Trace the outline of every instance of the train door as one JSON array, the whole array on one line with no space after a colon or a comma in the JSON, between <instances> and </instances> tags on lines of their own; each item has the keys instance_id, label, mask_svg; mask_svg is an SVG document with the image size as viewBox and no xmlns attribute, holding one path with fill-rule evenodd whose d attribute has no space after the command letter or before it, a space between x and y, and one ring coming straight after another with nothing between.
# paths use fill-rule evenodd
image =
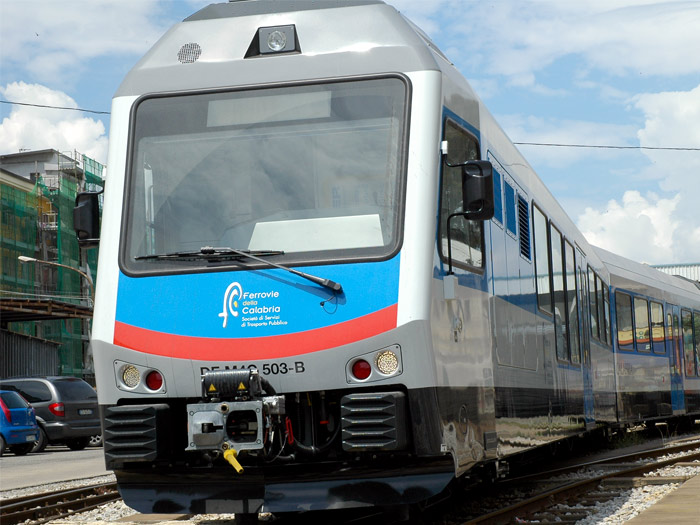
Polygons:
<instances>
[{"instance_id":1,"label":"train door","mask_svg":"<svg viewBox=\"0 0 700 525\"><path fill-rule=\"evenodd\" d=\"M583 391L584 415L586 430L595 425L595 411L593 387L593 380L591 366L590 332L589 327L589 315L590 307L589 300L589 295L586 291L586 285L587 281L584 269L585 261L581 252L577 248L576 253L576 269L578 277L578 300L580 307L580 318L581 322L580 331L581 336L580 340L582 356Z\"/></svg>"},{"instance_id":2,"label":"train door","mask_svg":"<svg viewBox=\"0 0 700 525\"><path fill-rule=\"evenodd\" d=\"M666 324L667 349L669 353L670 379L671 381L671 401L673 414L676 415L685 413L685 400L683 380L683 361L681 348L680 327L680 316L679 307L674 305L667 305Z\"/></svg>"}]
</instances>

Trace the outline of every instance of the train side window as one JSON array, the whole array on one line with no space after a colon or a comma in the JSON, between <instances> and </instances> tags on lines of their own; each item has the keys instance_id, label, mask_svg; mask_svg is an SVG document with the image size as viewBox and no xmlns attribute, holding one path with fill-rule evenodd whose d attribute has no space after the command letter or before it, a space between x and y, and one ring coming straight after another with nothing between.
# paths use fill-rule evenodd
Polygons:
<instances>
[{"instance_id":1,"label":"train side window","mask_svg":"<svg viewBox=\"0 0 700 525\"><path fill-rule=\"evenodd\" d=\"M666 351L673 355L674 351L673 346L673 342L672 321L673 317L671 312L672 308L671 305L667 305L666 321L665 334L665 343Z\"/></svg>"},{"instance_id":2,"label":"train side window","mask_svg":"<svg viewBox=\"0 0 700 525\"><path fill-rule=\"evenodd\" d=\"M504 182L505 214L506 228L514 237L516 234L516 216L515 193L514 188L508 182Z\"/></svg>"},{"instance_id":3,"label":"train side window","mask_svg":"<svg viewBox=\"0 0 700 525\"><path fill-rule=\"evenodd\" d=\"M618 346L620 350L633 351L634 347L632 309L632 300L631 296L620 292L616 292L615 296L617 335Z\"/></svg>"},{"instance_id":4,"label":"train side window","mask_svg":"<svg viewBox=\"0 0 700 525\"><path fill-rule=\"evenodd\" d=\"M605 286L603 282L600 277L596 274L595 278L596 280L596 290L598 313L598 323L599 337L602 342L605 342L606 340L604 329L605 317L605 311L604 292Z\"/></svg>"},{"instance_id":5,"label":"train side window","mask_svg":"<svg viewBox=\"0 0 700 525\"><path fill-rule=\"evenodd\" d=\"M601 339L603 339L606 344L611 344L612 341L610 333L611 329L610 316L610 303L609 290L606 284L601 281L604 287L603 290L604 312L604 326L601 327Z\"/></svg>"},{"instance_id":6,"label":"train side window","mask_svg":"<svg viewBox=\"0 0 700 525\"><path fill-rule=\"evenodd\" d=\"M595 339L599 339L598 309L597 304L596 285L595 274L589 265L588 270L588 278L589 282L588 286L589 290L590 314L591 333Z\"/></svg>"},{"instance_id":7,"label":"train side window","mask_svg":"<svg viewBox=\"0 0 700 525\"><path fill-rule=\"evenodd\" d=\"M647 299L636 297L634 299L634 306L635 336L635 340L637 351L646 352L651 351L649 328L649 311Z\"/></svg>"},{"instance_id":8,"label":"train side window","mask_svg":"<svg viewBox=\"0 0 700 525\"><path fill-rule=\"evenodd\" d=\"M652 301L650 304L650 314L651 332L652 348L654 353L661 354L665 354L665 327L664 322L663 307L660 303Z\"/></svg>"},{"instance_id":9,"label":"train side window","mask_svg":"<svg viewBox=\"0 0 700 525\"><path fill-rule=\"evenodd\" d=\"M697 376L697 370L694 347L693 324L692 313L688 310L683 309L681 312L681 323L683 346L684 350L685 370L686 376L691 377Z\"/></svg>"},{"instance_id":10,"label":"train side window","mask_svg":"<svg viewBox=\"0 0 700 525\"><path fill-rule=\"evenodd\" d=\"M533 226L535 257L535 268L537 295L539 308L549 313L552 313L552 303L550 283L551 279L551 270L549 261L548 236L548 228L547 219L537 206L533 205Z\"/></svg>"},{"instance_id":11,"label":"train side window","mask_svg":"<svg viewBox=\"0 0 700 525\"><path fill-rule=\"evenodd\" d=\"M569 357L567 325L567 307L565 285L562 243L562 234L552 225L550 229L551 245L551 257L553 284L554 306L554 319L556 354L558 359L568 361Z\"/></svg>"},{"instance_id":12,"label":"train side window","mask_svg":"<svg viewBox=\"0 0 700 525\"><path fill-rule=\"evenodd\" d=\"M502 188L501 183L502 177L499 171L493 169L494 202L494 220L498 223L503 224L503 215L502 192Z\"/></svg>"},{"instance_id":13,"label":"train side window","mask_svg":"<svg viewBox=\"0 0 700 525\"><path fill-rule=\"evenodd\" d=\"M678 315L674 313L673 318L673 329L672 336L674 345L674 349L676 358L675 362L677 367L678 373L682 375L683 371L683 365L682 352L681 348L682 342L680 332L680 320Z\"/></svg>"},{"instance_id":14,"label":"train side window","mask_svg":"<svg viewBox=\"0 0 700 525\"><path fill-rule=\"evenodd\" d=\"M462 216L455 216L450 221L453 262L457 265L481 269L484 263L483 258L483 221L469 220ZM440 225L441 251L443 258L447 259L448 248L447 231L447 218L454 213L461 212L463 208L461 167L449 167L443 164L441 196ZM448 163L453 164L479 159L479 150L477 140L451 120L447 120L445 127L445 140L449 143Z\"/></svg>"},{"instance_id":15,"label":"train side window","mask_svg":"<svg viewBox=\"0 0 700 525\"><path fill-rule=\"evenodd\" d=\"M565 258L566 286L567 303L568 307L567 318L569 338L570 359L573 364L580 364L580 350L579 315L577 295L575 259L573 246L569 242L564 240Z\"/></svg>"}]
</instances>

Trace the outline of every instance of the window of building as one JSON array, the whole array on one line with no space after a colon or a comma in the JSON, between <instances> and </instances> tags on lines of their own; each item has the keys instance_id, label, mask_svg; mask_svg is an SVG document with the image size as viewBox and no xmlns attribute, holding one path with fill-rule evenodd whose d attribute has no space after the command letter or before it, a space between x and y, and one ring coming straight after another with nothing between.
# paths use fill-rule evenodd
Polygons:
<instances>
[{"instance_id":1,"label":"window of building","mask_svg":"<svg viewBox=\"0 0 700 525\"><path fill-rule=\"evenodd\" d=\"M634 347L633 322L632 313L632 300L631 296L620 292L615 292L615 298L616 312L617 334L618 346L620 350L633 351Z\"/></svg>"},{"instance_id":2,"label":"window of building","mask_svg":"<svg viewBox=\"0 0 700 525\"><path fill-rule=\"evenodd\" d=\"M469 220L462 216L454 216L450 221L451 252L453 264L479 268L483 267L483 221L475 221ZM448 241L447 228L448 216L463 211L462 194L462 168L443 166L441 189L440 230L441 246L441 254L445 260L448 255ZM465 130L449 119L445 127L445 139L449 145L447 162L453 165L479 159L479 150L477 140Z\"/></svg>"}]
</instances>

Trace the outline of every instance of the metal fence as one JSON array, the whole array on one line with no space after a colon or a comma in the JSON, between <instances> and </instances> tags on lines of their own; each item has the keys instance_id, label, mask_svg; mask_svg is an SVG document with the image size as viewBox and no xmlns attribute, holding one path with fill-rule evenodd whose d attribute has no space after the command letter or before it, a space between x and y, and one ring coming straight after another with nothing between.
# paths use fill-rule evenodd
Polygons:
<instances>
[{"instance_id":1,"label":"metal fence","mask_svg":"<svg viewBox=\"0 0 700 525\"><path fill-rule=\"evenodd\" d=\"M39 376L58 375L60 369L59 344L37 338L11 332L4 330L0 330L0 378L6 378L22 376Z\"/></svg>"}]
</instances>

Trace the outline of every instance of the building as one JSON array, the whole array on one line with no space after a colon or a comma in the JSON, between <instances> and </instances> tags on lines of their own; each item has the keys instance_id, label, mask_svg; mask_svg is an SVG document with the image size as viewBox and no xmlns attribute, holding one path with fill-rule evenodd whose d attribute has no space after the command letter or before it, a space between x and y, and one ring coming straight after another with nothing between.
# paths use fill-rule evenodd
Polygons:
<instances>
[{"instance_id":1,"label":"building","mask_svg":"<svg viewBox=\"0 0 700 525\"><path fill-rule=\"evenodd\" d=\"M654 268L665 273L672 275L680 276L686 279L700 283L700 263L688 263L686 264L675 264L653 265L651 266Z\"/></svg>"},{"instance_id":2,"label":"building","mask_svg":"<svg viewBox=\"0 0 700 525\"><path fill-rule=\"evenodd\" d=\"M0 221L0 258L2 265L0 276L0 330L13 333L14 341L19 333L30 338L35 346L47 341L59 344L47 345L54 353L58 350L57 371L41 370L40 366L26 372L63 374L90 378L93 365L87 349L92 311L92 284L81 273L91 278L96 272L97 248L80 248L73 227L73 208L77 192L99 190L103 185L103 165L77 152L64 153L51 149L0 155L0 199L2 206ZM14 370L23 357L12 353L27 345L14 344L0 351L0 360L5 361L0 370ZM40 261L20 262L20 256ZM14 368L8 365L13 360Z\"/></svg>"}]
</instances>

